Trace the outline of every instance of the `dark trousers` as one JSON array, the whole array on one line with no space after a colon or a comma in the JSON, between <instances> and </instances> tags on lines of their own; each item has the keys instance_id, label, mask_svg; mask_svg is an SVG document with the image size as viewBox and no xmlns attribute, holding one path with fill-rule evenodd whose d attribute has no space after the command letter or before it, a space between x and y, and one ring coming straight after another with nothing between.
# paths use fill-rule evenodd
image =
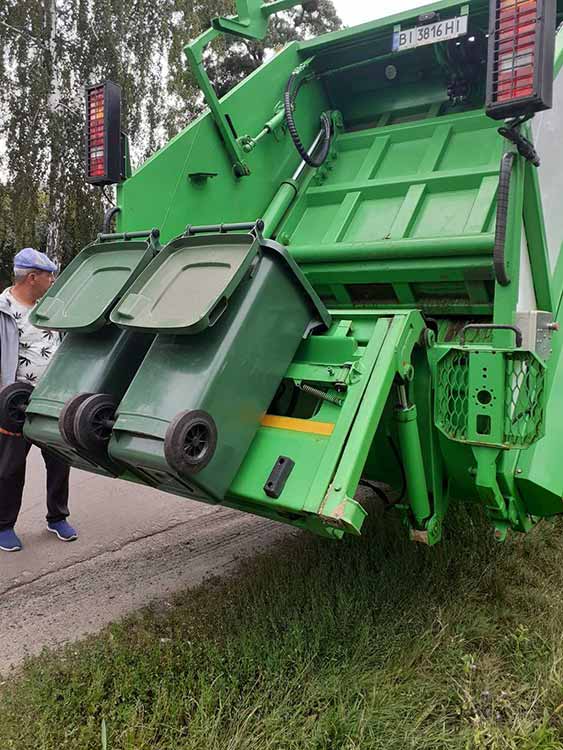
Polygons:
<instances>
[{"instance_id":1,"label":"dark trousers","mask_svg":"<svg viewBox=\"0 0 563 750\"><path fill-rule=\"evenodd\" d=\"M25 479L26 461L31 445L25 438L18 436L9 436L0 433L0 530L11 528L15 525L21 506ZM42 450L42 454L45 464L47 476L47 522L54 522L62 520L68 516L69 475L70 469L68 465L60 459L47 451Z\"/></svg>"}]
</instances>

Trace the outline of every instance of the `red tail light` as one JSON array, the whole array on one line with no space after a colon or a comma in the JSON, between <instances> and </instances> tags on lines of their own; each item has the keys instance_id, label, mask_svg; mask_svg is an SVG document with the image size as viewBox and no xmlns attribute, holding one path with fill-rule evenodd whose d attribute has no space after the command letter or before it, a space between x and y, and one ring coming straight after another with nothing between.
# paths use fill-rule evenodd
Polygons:
<instances>
[{"instance_id":1,"label":"red tail light","mask_svg":"<svg viewBox=\"0 0 563 750\"><path fill-rule=\"evenodd\" d=\"M499 102L510 101L520 98L533 96L534 91L534 64L537 18L536 14L537 10L536 2L528 0L521 2L516 0L501 2L499 23L498 70L497 98Z\"/></svg>"},{"instance_id":2,"label":"red tail light","mask_svg":"<svg viewBox=\"0 0 563 750\"><path fill-rule=\"evenodd\" d=\"M89 183L99 185L115 184L121 180L121 126L120 122L121 102L121 92L119 86L109 81L86 89L86 179Z\"/></svg>"},{"instance_id":3,"label":"red tail light","mask_svg":"<svg viewBox=\"0 0 563 750\"><path fill-rule=\"evenodd\" d=\"M492 118L499 119L528 114L551 107L552 99L556 12L556 0L490 0L489 53L487 91L487 112Z\"/></svg>"}]
</instances>

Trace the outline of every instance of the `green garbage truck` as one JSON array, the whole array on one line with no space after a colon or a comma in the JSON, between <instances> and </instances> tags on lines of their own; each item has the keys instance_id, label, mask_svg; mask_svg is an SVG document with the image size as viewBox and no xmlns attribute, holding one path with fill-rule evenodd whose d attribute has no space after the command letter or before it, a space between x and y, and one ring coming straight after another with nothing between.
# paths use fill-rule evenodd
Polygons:
<instances>
[{"instance_id":1,"label":"green garbage truck","mask_svg":"<svg viewBox=\"0 0 563 750\"><path fill-rule=\"evenodd\" d=\"M237 16L221 18L183 50L208 106L203 114L135 171L130 170L127 137L120 131L120 87L107 81L86 89L86 178L92 185L116 185L117 200L99 236L68 266L33 312L35 325L64 332L64 342L35 391L15 382L0 393L0 422L77 466L205 502L218 503L333 538L360 533L367 511L357 497L360 483L383 487L414 542L438 544L451 499L482 505L499 541L511 530L528 533L540 520L563 513L563 476L559 464L563 433L563 366L561 325L563 216L563 1L557 0L446 0L288 46L219 100L205 70L205 48L220 34L232 41L265 38L269 16L297 4L292 0L237 0Z\"/></svg>"}]
</instances>

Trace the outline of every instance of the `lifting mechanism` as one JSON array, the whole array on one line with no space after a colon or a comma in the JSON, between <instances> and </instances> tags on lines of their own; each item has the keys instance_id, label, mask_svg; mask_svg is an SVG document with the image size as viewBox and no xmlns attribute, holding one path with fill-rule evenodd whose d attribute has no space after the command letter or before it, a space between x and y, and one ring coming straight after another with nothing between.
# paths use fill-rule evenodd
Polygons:
<instances>
[{"instance_id":1,"label":"lifting mechanism","mask_svg":"<svg viewBox=\"0 0 563 750\"><path fill-rule=\"evenodd\" d=\"M303 42L292 43L220 100L205 71L205 49L217 37L264 39L270 15L297 5L293 0L237 0L237 17L219 19L184 50L209 109L134 172L129 163L127 136L121 132L119 87L107 81L86 89L86 179L94 185L117 184L117 205L105 218L102 233L72 261L31 314L37 326L66 333L48 372L35 388L17 382L0 391L0 423L78 467L210 503L219 503L335 538L360 533L367 511L356 498L359 484L371 486L400 514L413 542L437 544L451 499L483 505L499 541L511 530L527 533L540 519L563 513L563 477L557 464L563 435L563 365L561 333L563 213L559 204L563 188L563 2L554 0L448 0Z\"/></svg>"}]
</instances>

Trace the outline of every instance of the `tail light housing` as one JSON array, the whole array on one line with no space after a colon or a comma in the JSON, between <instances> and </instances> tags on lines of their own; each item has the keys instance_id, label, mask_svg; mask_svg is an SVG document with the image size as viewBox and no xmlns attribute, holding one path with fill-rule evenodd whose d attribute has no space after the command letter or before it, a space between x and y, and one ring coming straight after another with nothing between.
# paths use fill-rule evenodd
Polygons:
<instances>
[{"instance_id":1,"label":"tail light housing","mask_svg":"<svg viewBox=\"0 0 563 750\"><path fill-rule=\"evenodd\" d=\"M531 114L552 107L556 18L556 0L490 0L490 17L486 104L487 114L495 120Z\"/></svg>"},{"instance_id":2,"label":"tail light housing","mask_svg":"<svg viewBox=\"0 0 563 750\"><path fill-rule=\"evenodd\" d=\"M91 184L103 186L120 182L122 178L121 90L119 86L109 80L100 84L86 88L86 181Z\"/></svg>"}]
</instances>

